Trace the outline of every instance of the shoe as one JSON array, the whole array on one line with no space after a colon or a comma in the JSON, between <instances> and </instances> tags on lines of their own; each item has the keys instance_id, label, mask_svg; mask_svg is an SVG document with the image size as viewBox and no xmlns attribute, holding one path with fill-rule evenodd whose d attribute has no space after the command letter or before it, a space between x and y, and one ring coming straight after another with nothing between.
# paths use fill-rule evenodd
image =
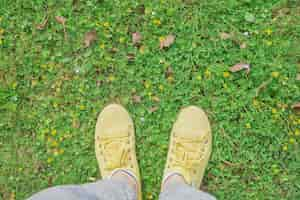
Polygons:
<instances>
[{"instance_id":1,"label":"shoe","mask_svg":"<svg viewBox=\"0 0 300 200\"><path fill-rule=\"evenodd\" d=\"M196 188L200 188L203 176L211 153L212 139L211 130L209 122L205 112L201 109L195 106L190 106L180 111L176 122L174 124L172 129L170 142L166 166L165 166L163 183L171 176L175 174L181 175L185 179L186 183Z\"/></svg>"},{"instance_id":2,"label":"shoe","mask_svg":"<svg viewBox=\"0 0 300 200\"><path fill-rule=\"evenodd\" d=\"M95 136L95 148L96 156L99 166L101 174L103 178L109 178L116 172L120 170L127 172L127 174L135 178L137 187L138 196L138 200L142 200L141 191L141 185L139 169L136 155L135 138L135 134L133 122L131 118L125 108L120 105L116 104L111 104L104 108L98 117L96 125Z\"/></svg>"}]
</instances>

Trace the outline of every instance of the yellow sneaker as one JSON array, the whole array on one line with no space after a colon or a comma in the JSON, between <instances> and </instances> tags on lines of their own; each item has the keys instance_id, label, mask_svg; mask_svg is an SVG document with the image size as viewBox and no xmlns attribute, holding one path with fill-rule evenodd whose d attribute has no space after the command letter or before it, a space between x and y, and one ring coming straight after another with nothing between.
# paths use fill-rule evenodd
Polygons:
<instances>
[{"instance_id":1,"label":"yellow sneaker","mask_svg":"<svg viewBox=\"0 0 300 200\"><path fill-rule=\"evenodd\" d=\"M135 135L133 122L125 108L120 105L115 104L111 104L104 108L98 117L95 133L95 150L101 174L103 178L110 178L112 174L117 171L122 170L128 172L128 174L134 177L137 184L138 200L142 200L141 190L141 186L139 169L137 160L136 156L135 139Z\"/></svg>"},{"instance_id":2,"label":"yellow sneaker","mask_svg":"<svg viewBox=\"0 0 300 200\"><path fill-rule=\"evenodd\" d=\"M173 174L179 174L185 179L186 183L196 188L200 188L202 180L211 152L211 147L212 141L211 130L209 122L207 117L203 110L195 106L189 106L181 111L172 129L167 162L165 167L163 183Z\"/></svg>"}]
</instances>

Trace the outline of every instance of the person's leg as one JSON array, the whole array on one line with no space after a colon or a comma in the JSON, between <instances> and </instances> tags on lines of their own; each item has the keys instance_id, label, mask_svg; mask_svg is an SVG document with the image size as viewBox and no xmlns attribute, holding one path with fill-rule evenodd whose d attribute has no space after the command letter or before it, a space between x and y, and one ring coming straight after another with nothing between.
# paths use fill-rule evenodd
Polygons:
<instances>
[{"instance_id":1,"label":"person's leg","mask_svg":"<svg viewBox=\"0 0 300 200\"><path fill-rule=\"evenodd\" d=\"M173 126L169 148L168 156L161 189L160 200L214 200L215 198L209 194L199 190L202 180L211 152L212 139L210 125L207 117L203 110L193 105L182 110Z\"/></svg>"},{"instance_id":2,"label":"person's leg","mask_svg":"<svg viewBox=\"0 0 300 200\"><path fill-rule=\"evenodd\" d=\"M121 175L114 176L108 179L101 180L97 182L80 185L69 185L53 187L42 191L32 196L27 200L52 200L56 199L63 200L137 200L137 194L135 190L134 180L130 180L126 175L120 174ZM125 173L120 171L119 173Z\"/></svg>"},{"instance_id":3,"label":"person's leg","mask_svg":"<svg viewBox=\"0 0 300 200\"><path fill-rule=\"evenodd\" d=\"M103 109L97 120L95 135L95 147L96 155L103 180L98 182L81 185L74 185L60 186L47 189L36 194L29 198L29 200L46 200L50 199L71 200L141 200L141 187L139 171L135 150L135 139L133 122L128 113L121 105L112 104Z\"/></svg>"}]
</instances>

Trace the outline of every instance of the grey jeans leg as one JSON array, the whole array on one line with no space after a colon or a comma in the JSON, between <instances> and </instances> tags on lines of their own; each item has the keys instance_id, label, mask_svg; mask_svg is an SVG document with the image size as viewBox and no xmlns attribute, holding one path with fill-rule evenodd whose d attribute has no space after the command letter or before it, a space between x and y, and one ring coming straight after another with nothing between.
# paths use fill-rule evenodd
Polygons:
<instances>
[{"instance_id":1,"label":"grey jeans leg","mask_svg":"<svg viewBox=\"0 0 300 200\"><path fill-rule=\"evenodd\" d=\"M137 196L136 192L125 182L113 180L102 180L94 183L90 183L82 185L70 185L53 187L42 191L32 196L27 200L86 200L136 200Z\"/></svg>"},{"instance_id":2,"label":"grey jeans leg","mask_svg":"<svg viewBox=\"0 0 300 200\"><path fill-rule=\"evenodd\" d=\"M202 191L200 191L186 184L179 183L175 183L167 186L164 191L160 194L160 200L216 200L216 198L209 194Z\"/></svg>"}]
</instances>

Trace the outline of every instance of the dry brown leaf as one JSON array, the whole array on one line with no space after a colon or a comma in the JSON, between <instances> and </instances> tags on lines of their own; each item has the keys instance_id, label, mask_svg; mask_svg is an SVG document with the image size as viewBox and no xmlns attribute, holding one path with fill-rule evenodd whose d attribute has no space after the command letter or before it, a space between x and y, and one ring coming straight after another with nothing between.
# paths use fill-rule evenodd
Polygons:
<instances>
[{"instance_id":1,"label":"dry brown leaf","mask_svg":"<svg viewBox=\"0 0 300 200\"><path fill-rule=\"evenodd\" d=\"M66 19L64 17L60 16L55 16L55 19L56 21L64 26L66 21Z\"/></svg>"},{"instance_id":2,"label":"dry brown leaf","mask_svg":"<svg viewBox=\"0 0 300 200\"><path fill-rule=\"evenodd\" d=\"M240 48L243 49L247 48L247 44L244 42L240 44Z\"/></svg>"},{"instance_id":3,"label":"dry brown leaf","mask_svg":"<svg viewBox=\"0 0 300 200\"><path fill-rule=\"evenodd\" d=\"M86 48L90 46L93 42L95 42L97 38L97 34L96 30L92 30L88 32L87 32L84 37L84 47Z\"/></svg>"},{"instance_id":4,"label":"dry brown leaf","mask_svg":"<svg viewBox=\"0 0 300 200\"><path fill-rule=\"evenodd\" d=\"M165 73L165 77L167 78L172 76L173 74L173 70L170 65L166 70Z\"/></svg>"},{"instance_id":5,"label":"dry brown leaf","mask_svg":"<svg viewBox=\"0 0 300 200\"><path fill-rule=\"evenodd\" d=\"M153 96L152 99L154 102L160 102L160 98L156 96Z\"/></svg>"},{"instance_id":6,"label":"dry brown leaf","mask_svg":"<svg viewBox=\"0 0 300 200\"><path fill-rule=\"evenodd\" d=\"M133 53L128 53L127 56L128 61L134 61L135 59L135 54Z\"/></svg>"},{"instance_id":7,"label":"dry brown leaf","mask_svg":"<svg viewBox=\"0 0 300 200\"><path fill-rule=\"evenodd\" d=\"M250 71L250 64L244 63L238 63L228 69L232 72L237 72L245 69L248 74Z\"/></svg>"},{"instance_id":8,"label":"dry brown leaf","mask_svg":"<svg viewBox=\"0 0 300 200\"><path fill-rule=\"evenodd\" d=\"M46 27L48 23L49 17L45 17L45 18L42 23L39 24L35 27L39 30L42 30Z\"/></svg>"},{"instance_id":9,"label":"dry brown leaf","mask_svg":"<svg viewBox=\"0 0 300 200\"><path fill-rule=\"evenodd\" d=\"M142 100L141 96L135 94L135 95L132 96L132 99L133 103L140 103Z\"/></svg>"},{"instance_id":10,"label":"dry brown leaf","mask_svg":"<svg viewBox=\"0 0 300 200\"><path fill-rule=\"evenodd\" d=\"M298 73L296 77L296 80L299 81L300 81L300 73Z\"/></svg>"},{"instance_id":11,"label":"dry brown leaf","mask_svg":"<svg viewBox=\"0 0 300 200\"><path fill-rule=\"evenodd\" d=\"M294 104L290 107L295 111L300 112L300 102L298 102Z\"/></svg>"},{"instance_id":12,"label":"dry brown leaf","mask_svg":"<svg viewBox=\"0 0 300 200\"><path fill-rule=\"evenodd\" d=\"M132 33L132 38L133 44L137 44L140 43L140 42L142 38L141 34L139 32L136 32Z\"/></svg>"},{"instance_id":13,"label":"dry brown leaf","mask_svg":"<svg viewBox=\"0 0 300 200\"><path fill-rule=\"evenodd\" d=\"M149 108L149 112L152 113L158 110L158 107L156 106L151 106L153 107Z\"/></svg>"},{"instance_id":14,"label":"dry brown leaf","mask_svg":"<svg viewBox=\"0 0 300 200\"><path fill-rule=\"evenodd\" d=\"M166 36L166 37L161 39L160 42L160 49L166 48L171 46L174 42L175 40L175 36L170 34L171 35Z\"/></svg>"},{"instance_id":15,"label":"dry brown leaf","mask_svg":"<svg viewBox=\"0 0 300 200\"><path fill-rule=\"evenodd\" d=\"M225 32L221 32L219 35L222 40L226 40L231 38L233 36L230 34Z\"/></svg>"}]
</instances>

